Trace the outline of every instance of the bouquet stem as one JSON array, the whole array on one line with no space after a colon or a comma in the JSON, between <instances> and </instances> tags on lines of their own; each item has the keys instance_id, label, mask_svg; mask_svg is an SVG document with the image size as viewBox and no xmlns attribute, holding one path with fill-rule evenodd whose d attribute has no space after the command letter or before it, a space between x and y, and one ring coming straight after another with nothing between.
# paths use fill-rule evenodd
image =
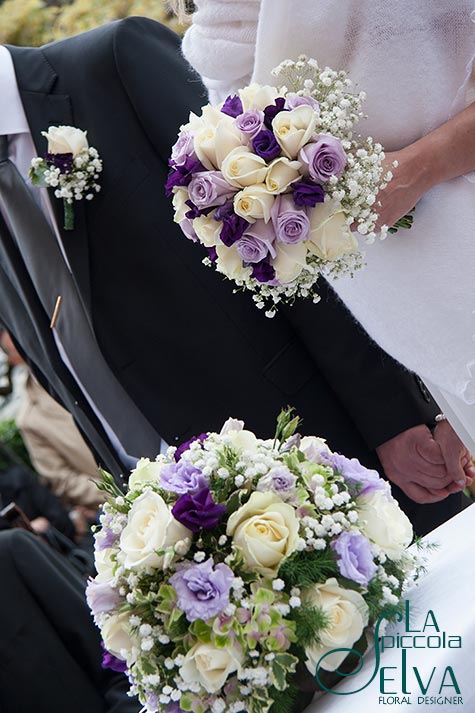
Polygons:
<instances>
[{"instance_id":1,"label":"bouquet stem","mask_svg":"<svg viewBox=\"0 0 475 713\"><path fill-rule=\"evenodd\" d=\"M74 208L72 204L67 199L63 199L64 211L64 230L73 230L75 222L74 219Z\"/></svg>"}]
</instances>

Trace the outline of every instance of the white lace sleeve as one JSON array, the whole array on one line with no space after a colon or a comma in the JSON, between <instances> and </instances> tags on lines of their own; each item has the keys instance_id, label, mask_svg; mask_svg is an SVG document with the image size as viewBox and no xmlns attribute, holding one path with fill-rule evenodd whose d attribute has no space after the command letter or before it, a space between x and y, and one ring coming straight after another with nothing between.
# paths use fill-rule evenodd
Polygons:
<instances>
[{"instance_id":1,"label":"white lace sleeve","mask_svg":"<svg viewBox=\"0 0 475 713\"><path fill-rule=\"evenodd\" d=\"M255 45L260 4L260 0L194 0L197 10L193 16L193 23L184 36L183 45L183 54L191 65L201 76L208 89L210 102L215 103L223 100L228 94L249 83L253 68Z\"/></svg>"}]
</instances>

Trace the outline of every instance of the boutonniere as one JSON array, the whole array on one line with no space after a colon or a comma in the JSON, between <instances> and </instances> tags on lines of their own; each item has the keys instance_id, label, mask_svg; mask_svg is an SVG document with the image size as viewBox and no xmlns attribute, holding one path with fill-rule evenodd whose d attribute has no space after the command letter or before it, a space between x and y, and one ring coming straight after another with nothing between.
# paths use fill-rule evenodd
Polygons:
<instances>
[{"instance_id":1,"label":"boutonniere","mask_svg":"<svg viewBox=\"0 0 475 713\"><path fill-rule=\"evenodd\" d=\"M100 186L97 182L103 167L102 161L97 150L89 145L86 132L71 126L51 126L47 132L41 132L48 139L48 150L44 157L37 157L32 160L30 171L30 178L33 185L43 186L53 188L55 197L63 200L64 210L64 230L70 230L74 229L74 201L91 200L100 190Z\"/></svg>"}]
</instances>

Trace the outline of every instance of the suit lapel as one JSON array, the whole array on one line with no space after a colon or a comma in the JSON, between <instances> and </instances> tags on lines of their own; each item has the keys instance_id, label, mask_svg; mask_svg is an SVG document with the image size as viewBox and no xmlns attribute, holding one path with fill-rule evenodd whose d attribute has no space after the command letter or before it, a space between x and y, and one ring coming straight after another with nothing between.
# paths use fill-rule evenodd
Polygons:
<instances>
[{"instance_id":1,"label":"suit lapel","mask_svg":"<svg viewBox=\"0 0 475 713\"><path fill-rule=\"evenodd\" d=\"M43 156L47 149L47 141L41 134L51 126L66 125L74 126L74 111L70 95L56 93L55 88L59 79L58 75L46 58L42 50L7 46L12 56L18 85L24 109L38 155ZM48 188L48 191L62 242L87 313L90 315L90 288L89 249L85 205L81 200L74 203L75 226L73 230L65 231L63 227L64 223L63 201L55 197L54 190ZM87 127L81 126L82 130L87 130Z\"/></svg>"}]
</instances>

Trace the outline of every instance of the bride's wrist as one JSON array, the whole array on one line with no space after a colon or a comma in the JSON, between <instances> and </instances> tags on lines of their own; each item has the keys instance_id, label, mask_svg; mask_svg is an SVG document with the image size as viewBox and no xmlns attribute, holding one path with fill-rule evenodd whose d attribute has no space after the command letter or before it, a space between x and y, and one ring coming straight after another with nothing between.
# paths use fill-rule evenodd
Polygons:
<instances>
[{"instance_id":1,"label":"bride's wrist","mask_svg":"<svg viewBox=\"0 0 475 713\"><path fill-rule=\"evenodd\" d=\"M433 142L427 140L428 136L407 147L405 150L407 152L408 172L411 178L411 182L418 187L420 194L422 195L444 180L443 169L443 163L440 159L440 154L432 144Z\"/></svg>"}]
</instances>

